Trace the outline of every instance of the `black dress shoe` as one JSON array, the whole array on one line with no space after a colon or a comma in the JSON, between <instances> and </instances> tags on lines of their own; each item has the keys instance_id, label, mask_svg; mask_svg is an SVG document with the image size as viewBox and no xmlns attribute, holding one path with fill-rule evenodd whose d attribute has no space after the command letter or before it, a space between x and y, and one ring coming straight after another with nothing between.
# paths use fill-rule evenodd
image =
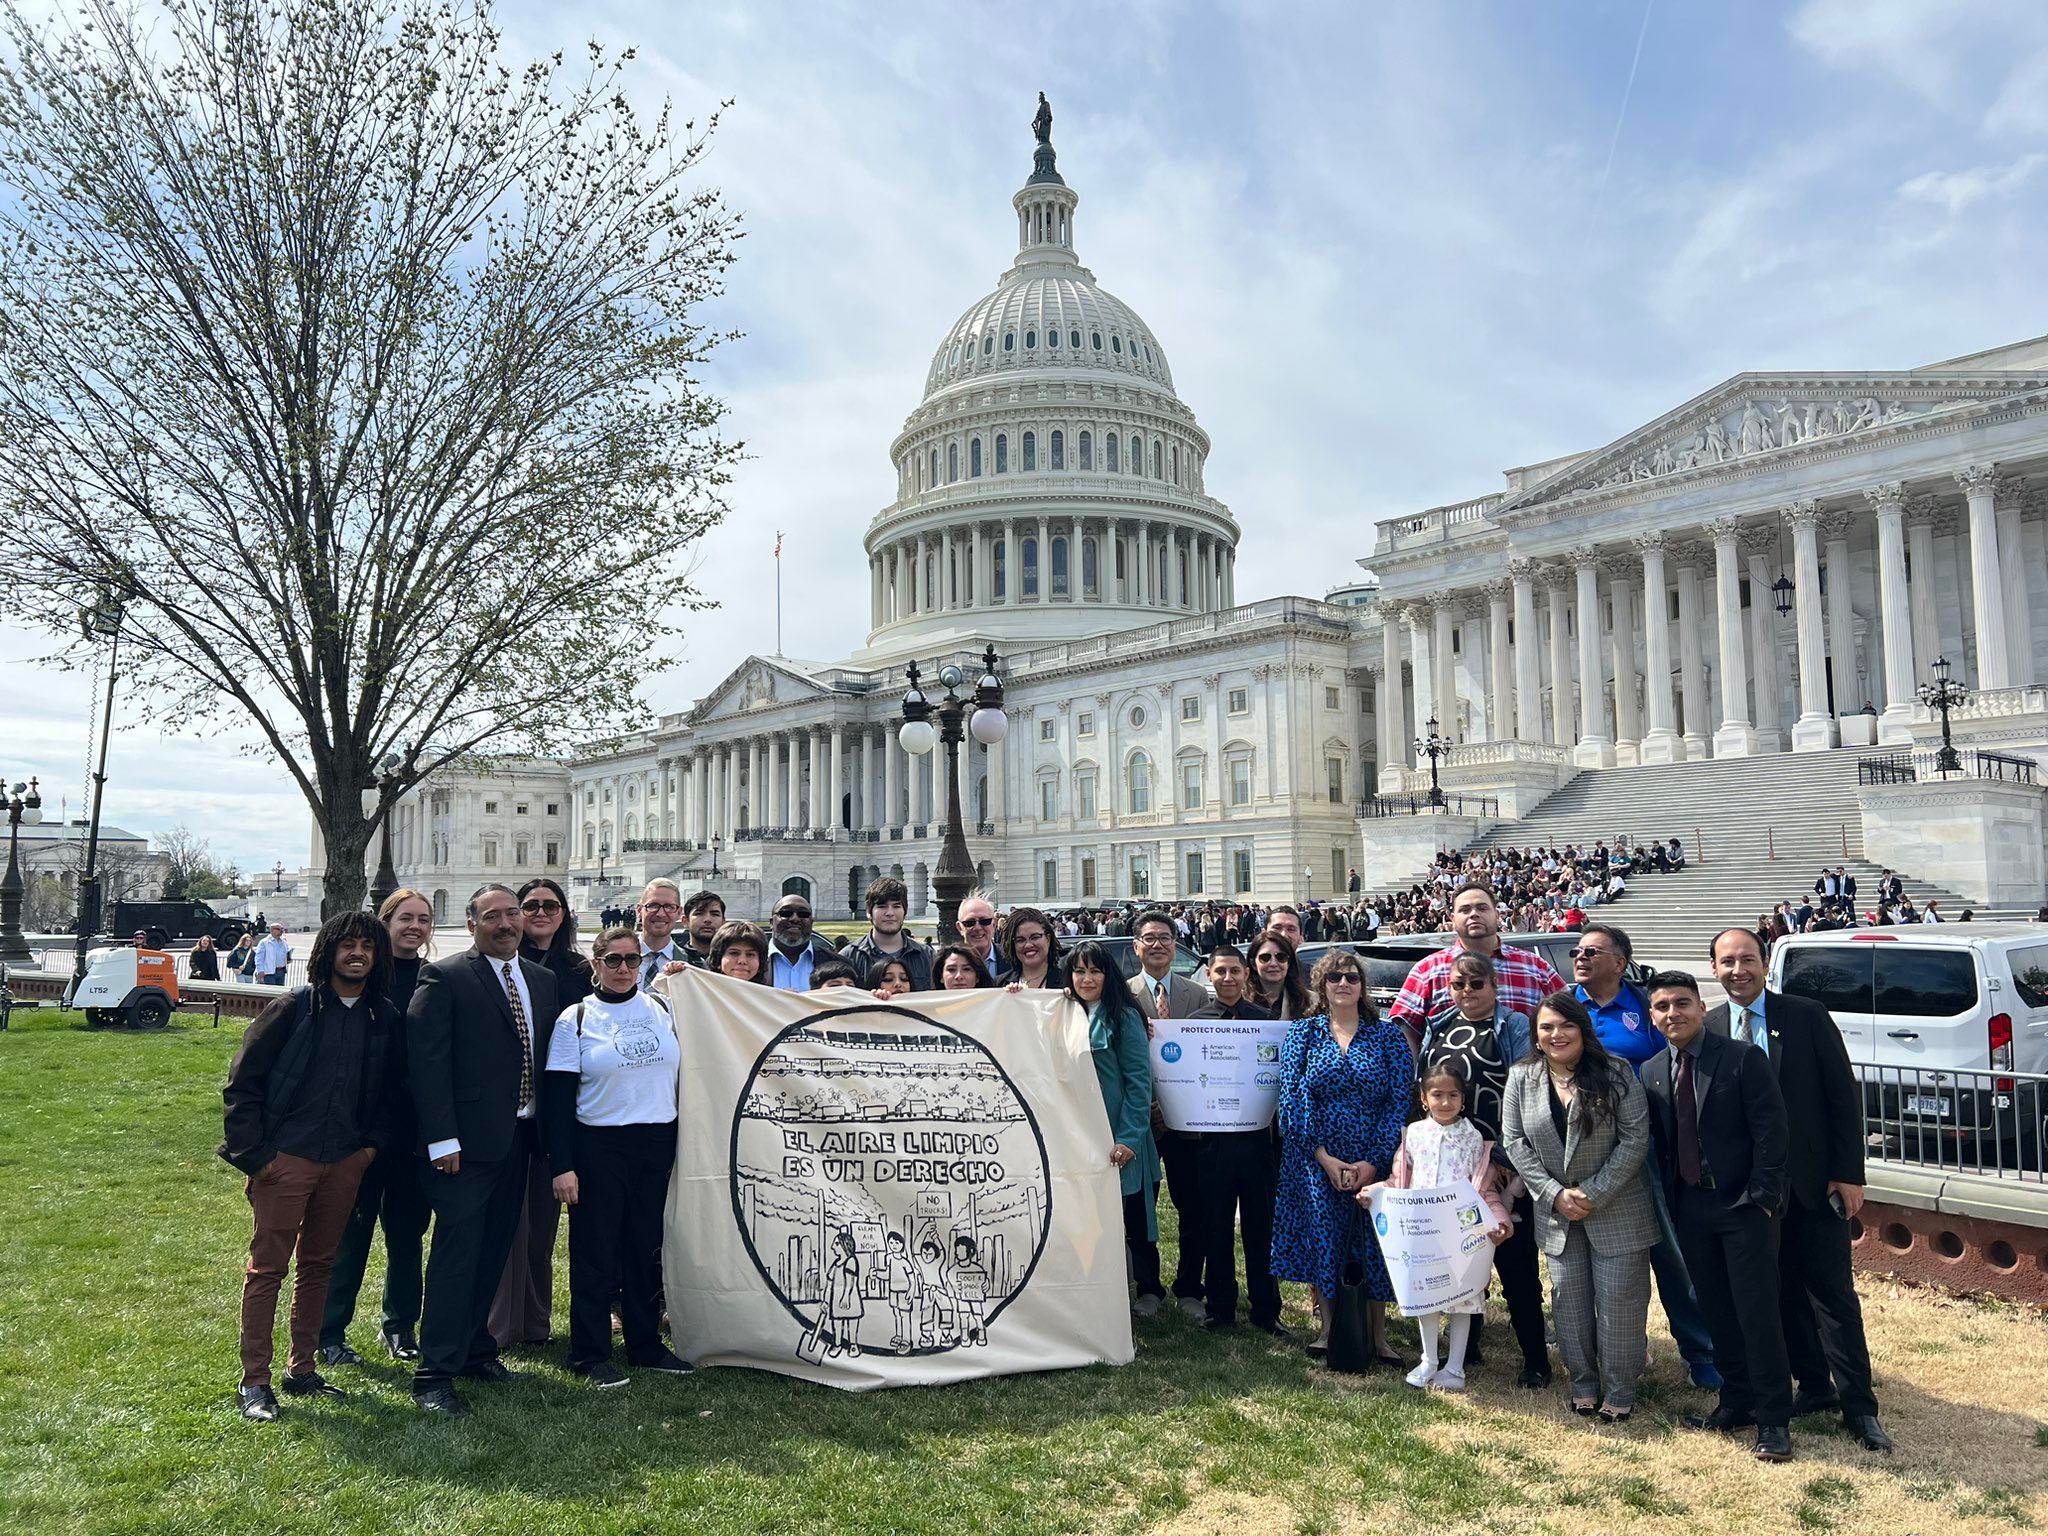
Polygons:
<instances>
[{"instance_id":1,"label":"black dress shoe","mask_svg":"<svg viewBox=\"0 0 2048 1536\"><path fill-rule=\"evenodd\" d=\"M1756 1424L1753 1411L1717 1407L1707 1414L1685 1414L1683 1421L1688 1428L1724 1433Z\"/></svg>"},{"instance_id":2,"label":"black dress shoe","mask_svg":"<svg viewBox=\"0 0 2048 1536\"><path fill-rule=\"evenodd\" d=\"M321 1365L337 1367L357 1367L364 1363L361 1357L345 1341L337 1344L324 1345L319 1348L317 1357Z\"/></svg>"},{"instance_id":3,"label":"black dress shoe","mask_svg":"<svg viewBox=\"0 0 2048 1536\"><path fill-rule=\"evenodd\" d=\"M407 1361L416 1360L420 1354L413 1330L409 1328L384 1329L381 1336L385 1347L395 1359Z\"/></svg>"},{"instance_id":4,"label":"black dress shoe","mask_svg":"<svg viewBox=\"0 0 2048 1536\"><path fill-rule=\"evenodd\" d=\"M1876 1415L1845 1415L1843 1419L1844 1426L1869 1450L1889 1453L1894 1449L1894 1442L1882 1426Z\"/></svg>"},{"instance_id":5,"label":"black dress shoe","mask_svg":"<svg viewBox=\"0 0 2048 1536\"><path fill-rule=\"evenodd\" d=\"M239 1414L245 1419L257 1422L270 1422L276 1419L278 1412L278 1404L272 1389L266 1385L237 1387L237 1398Z\"/></svg>"},{"instance_id":6,"label":"black dress shoe","mask_svg":"<svg viewBox=\"0 0 2048 1536\"><path fill-rule=\"evenodd\" d=\"M1205 1317L1200 1325L1205 1331L1222 1333L1234 1331L1238 1326L1235 1318Z\"/></svg>"},{"instance_id":7,"label":"black dress shoe","mask_svg":"<svg viewBox=\"0 0 2048 1536\"><path fill-rule=\"evenodd\" d=\"M664 1348L658 1352L636 1359L629 1357L627 1365L636 1370L644 1370L673 1375L686 1375L694 1373L694 1367L672 1351Z\"/></svg>"},{"instance_id":8,"label":"black dress shoe","mask_svg":"<svg viewBox=\"0 0 2048 1536\"><path fill-rule=\"evenodd\" d=\"M1517 1375L1517 1386L1524 1389L1537 1390L1549 1387L1553 1381L1553 1374L1547 1366L1526 1365Z\"/></svg>"},{"instance_id":9,"label":"black dress shoe","mask_svg":"<svg viewBox=\"0 0 2048 1536\"><path fill-rule=\"evenodd\" d=\"M288 1374L283 1378L282 1386L287 1395L302 1397L326 1396L339 1398L346 1395L343 1390L326 1381L316 1370L300 1374Z\"/></svg>"},{"instance_id":10,"label":"black dress shoe","mask_svg":"<svg viewBox=\"0 0 2048 1536\"><path fill-rule=\"evenodd\" d=\"M1758 1461L1783 1462L1791 1459L1792 1453L1788 1427L1783 1426L1765 1426L1759 1428L1752 1454Z\"/></svg>"},{"instance_id":11,"label":"black dress shoe","mask_svg":"<svg viewBox=\"0 0 2048 1536\"><path fill-rule=\"evenodd\" d=\"M517 1375L497 1359L493 1358L472 1363L459 1374L465 1379L497 1383L505 1383L517 1379Z\"/></svg>"},{"instance_id":12,"label":"black dress shoe","mask_svg":"<svg viewBox=\"0 0 2048 1536\"><path fill-rule=\"evenodd\" d=\"M453 1419L467 1418L472 1414L469 1405L457 1392L451 1383L443 1382L414 1390L413 1397L416 1406L422 1413Z\"/></svg>"},{"instance_id":13,"label":"black dress shoe","mask_svg":"<svg viewBox=\"0 0 2048 1536\"><path fill-rule=\"evenodd\" d=\"M1832 1390L1811 1391L1801 1390L1794 1398L1790 1412L1794 1418L1825 1412L1838 1411L1840 1407L1839 1397Z\"/></svg>"},{"instance_id":14,"label":"black dress shoe","mask_svg":"<svg viewBox=\"0 0 2048 1536\"><path fill-rule=\"evenodd\" d=\"M607 1388L623 1387L629 1384L629 1378L607 1360L594 1362L588 1365L571 1367L574 1373L594 1387Z\"/></svg>"}]
</instances>

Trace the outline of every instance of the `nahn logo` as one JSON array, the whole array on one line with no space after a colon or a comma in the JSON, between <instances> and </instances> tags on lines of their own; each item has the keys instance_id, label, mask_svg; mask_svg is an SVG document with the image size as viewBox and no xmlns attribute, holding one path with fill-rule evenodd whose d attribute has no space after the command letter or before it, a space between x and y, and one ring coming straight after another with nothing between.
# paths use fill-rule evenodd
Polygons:
<instances>
[{"instance_id":1,"label":"nahn logo","mask_svg":"<svg viewBox=\"0 0 2048 1536\"><path fill-rule=\"evenodd\" d=\"M1161 1045L1161 1058L1168 1063L1176 1063L1181 1059L1182 1049L1178 1042L1170 1041Z\"/></svg>"}]
</instances>

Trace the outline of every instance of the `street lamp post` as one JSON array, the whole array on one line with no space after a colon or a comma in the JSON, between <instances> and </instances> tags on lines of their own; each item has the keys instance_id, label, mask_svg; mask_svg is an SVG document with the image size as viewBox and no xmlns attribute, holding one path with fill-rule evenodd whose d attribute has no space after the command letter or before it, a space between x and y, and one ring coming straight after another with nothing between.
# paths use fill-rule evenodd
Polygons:
<instances>
[{"instance_id":1,"label":"street lamp post","mask_svg":"<svg viewBox=\"0 0 2048 1536\"><path fill-rule=\"evenodd\" d=\"M281 860L274 866L274 884L273 895L282 895L282 877L285 870Z\"/></svg>"},{"instance_id":2,"label":"street lamp post","mask_svg":"<svg viewBox=\"0 0 2048 1536\"><path fill-rule=\"evenodd\" d=\"M710 847L713 857L710 874L713 879L718 878L720 874L718 859L722 843L721 833L714 832L710 839Z\"/></svg>"},{"instance_id":3,"label":"street lamp post","mask_svg":"<svg viewBox=\"0 0 2048 1536\"><path fill-rule=\"evenodd\" d=\"M1961 770L1961 762L1952 742L1950 713L1967 699L1969 690L1962 683L1951 678L1951 665L1945 656L1936 659L1932 666L1934 681L1921 685L1917 691L1922 703L1940 713L1942 744L1936 756L1936 771L1944 776Z\"/></svg>"},{"instance_id":4,"label":"street lamp post","mask_svg":"<svg viewBox=\"0 0 2048 1536\"><path fill-rule=\"evenodd\" d=\"M998 659L991 644L985 648L982 675L968 699L957 693L965 679L961 668L949 662L941 667L937 678L947 696L934 705L921 691L919 670L914 660L907 669L909 688L902 705L904 722L899 729L899 742L907 753L921 757L942 741L946 752L946 822L940 857L932 880L938 903L938 937L943 943L958 939L957 912L974 884L974 867L967 848L962 816L958 774L959 750L966 734L990 748L1003 741L1007 729Z\"/></svg>"},{"instance_id":5,"label":"street lamp post","mask_svg":"<svg viewBox=\"0 0 2048 1536\"><path fill-rule=\"evenodd\" d=\"M25 784L16 782L11 791L0 781L0 802L6 809L9 833L9 852L4 878L0 878L0 959L28 963L34 959L21 928L24 885L18 862L18 832L23 823L34 825L41 821L38 781L33 777Z\"/></svg>"},{"instance_id":6,"label":"street lamp post","mask_svg":"<svg viewBox=\"0 0 2048 1536\"><path fill-rule=\"evenodd\" d=\"M84 866L80 877L73 978L67 1000L84 980L90 943L99 930L101 919L101 891L96 862L117 671L119 629L124 607L116 594L107 590L94 606L80 611L81 634L88 641L105 637L109 643L105 701L99 736L98 759L92 778L93 793Z\"/></svg>"},{"instance_id":7,"label":"street lamp post","mask_svg":"<svg viewBox=\"0 0 2048 1536\"><path fill-rule=\"evenodd\" d=\"M399 888L393 854L391 825L395 808L391 798L398 782L397 770L402 761L396 753L390 753L381 760L375 780L375 789L365 792L366 813L374 814L381 808L379 865L369 890L370 907L373 912Z\"/></svg>"},{"instance_id":8,"label":"street lamp post","mask_svg":"<svg viewBox=\"0 0 2048 1536\"><path fill-rule=\"evenodd\" d=\"M608 839L600 841L598 848L599 869L598 874L598 884L602 887L605 883L605 862L611 851Z\"/></svg>"},{"instance_id":9,"label":"street lamp post","mask_svg":"<svg viewBox=\"0 0 2048 1536\"><path fill-rule=\"evenodd\" d=\"M1452 741L1440 732L1438 719L1431 717L1426 724L1426 735L1417 737L1414 744L1417 753L1427 758L1430 765L1431 781L1428 802L1432 808L1441 809L1446 804L1440 783L1440 763L1449 756L1452 750Z\"/></svg>"}]
</instances>

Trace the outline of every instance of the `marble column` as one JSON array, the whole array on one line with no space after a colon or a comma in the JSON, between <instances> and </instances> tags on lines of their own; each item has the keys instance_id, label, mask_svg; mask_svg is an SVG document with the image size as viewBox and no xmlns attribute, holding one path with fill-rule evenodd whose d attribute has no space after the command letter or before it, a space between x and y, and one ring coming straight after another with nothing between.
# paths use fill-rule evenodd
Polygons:
<instances>
[{"instance_id":1,"label":"marble column","mask_svg":"<svg viewBox=\"0 0 2048 1536\"><path fill-rule=\"evenodd\" d=\"M803 734L808 753L807 822L815 830L827 828L825 794L824 729L814 727Z\"/></svg>"},{"instance_id":2,"label":"marble column","mask_svg":"<svg viewBox=\"0 0 2048 1536\"><path fill-rule=\"evenodd\" d=\"M1567 574L1563 567L1546 567L1546 582L1551 702L1548 741L1554 745L1570 749L1575 743L1573 689L1569 640L1569 612L1570 592Z\"/></svg>"},{"instance_id":3,"label":"marble column","mask_svg":"<svg viewBox=\"0 0 2048 1536\"><path fill-rule=\"evenodd\" d=\"M1596 554L1590 547L1573 551L1576 587L1576 618L1579 657L1580 739L1573 758L1580 768L1610 768L1617 762L1613 740L1607 733L1603 694L1603 669L1600 652L1600 621Z\"/></svg>"},{"instance_id":4,"label":"marble column","mask_svg":"<svg viewBox=\"0 0 2048 1536\"><path fill-rule=\"evenodd\" d=\"M1907 531L1913 669L1908 692L1917 699L1917 689L1941 651L1935 581L1935 536L1944 514L1932 496L1914 497L1910 504Z\"/></svg>"},{"instance_id":5,"label":"marble column","mask_svg":"<svg viewBox=\"0 0 2048 1536\"><path fill-rule=\"evenodd\" d=\"M735 833L739 823L740 763L736 744L726 744L721 755L721 770L723 785L721 837L728 846L735 841Z\"/></svg>"},{"instance_id":6,"label":"marble column","mask_svg":"<svg viewBox=\"0 0 2048 1536\"><path fill-rule=\"evenodd\" d=\"M1152 593L1153 571L1149 524L1141 521L1138 528L1138 563L1137 578L1134 590L1134 602L1140 606L1151 606L1153 599Z\"/></svg>"},{"instance_id":7,"label":"marble column","mask_svg":"<svg viewBox=\"0 0 2048 1536\"><path fill-rule=\"evenodd\" d=\"M1037 603L1049 604L1052 597L1050 539L1050 519L1041 515L1036 522L1036 549Z\"/></svg>"},{"instance_id":8,"label":"marble column","mask_svg":"<svg viewBox=\"0 0 2048 1536\"><path fill-rule=\"evenodd\" d=\"M846 796L846 757L844 732L835 725L830 730L827 827L835 833L842 828L842 799L857 800L857 796ZM845 808L845 825L859 825L853 818L858 809L850 802Z\"/></svg>"},{"instance_id":9,"label":"marble column","mask_svg":"<svg viewBox=\"0 0 2048 1536\"><path fill-rule=\"evenodd\" d=\"M1518 558L1510 560L1513 613L1514 727L1512 738L1538 744L1544 739L1541 705L1540 644L1534 600L1534 562Z\"/></svg>"},{"instance_id":10,"label":"marble column","mask_svg":"<svg viewBox=\"0 0 2048 1536\"><path fill-rule=\"evenodd\" d=\"M694 749L680 760L678 769L680 784L680 829L677 835L686 841L698 841L695 787L695 772L696 754Z\"/></svg>"},{"instance_id":11,"label":"marble column","mask_svg":"<svg viewBox=\"0 0 2048 1536\"><path fill-rule=\"evenodd\" d=\"M1785 749L1781 712L1781 659L1777 637L1776 595L1773 589L1780 534L1774 523L1746 525L1741 534L1749 578L1751 634L1755 703L1754 717L1759 751L1777 752Z\"/></svg>"},{"instance_id":12,"label":"marble column","mask_svg":"<svg viewBox=\"0 0 2048 1536\"><path fill-rule=\"evenodd\" d=\"M1497 580L1487 586L1488 604L1489 674L1488 681L1488 739L1505 741L1514 739L1513 700L1509 661L1509 585Z\"/></svg>"},{"instance_id":13,"label":"marble column","mask_svg":"<svg viewBox=\"0 0 2048 1536\"><path fill-rule=\"evenodd\" d=\"M784 733L784 743L787 753L785 792L786 813L782 825L794 829L803 824L806 819L802 791L802 735L794 730Z\"/></svg>"},{"instance_id":14,"label":"marble column","mask_svg":"<svg viewBox=\"0 0 2048 1536\"><path fill-rule=\"evenodd\" d=\"M1684 760L1684 745L1675 728L1670 659L1664 538L1657 532L1638 537L1635 542L1641 557L1644 638L1643 667L1646 724L1639 750L1640 761L1647 763L1670 763Z\"/></svg>"},{"instance_id":15,"label":"marble column","mask_svg":"<svg viewBox=\"0 0 2048 1536\"><path fill-rule=\"evenodd\" d=\"M1386 604L1380 609L1381 625L1382 678L1376 701L1376 711L1380 737L1379 767L1380 787L1384 792L1398 791L1402 767L1408 756L1405 739L1405 692L1402 676L1401 620L1399 604ZM1227 770L1219 758L1216 771L1223 775ZM1227 787L1222 798L1228 800Z\"/></svg>"},{"instance_id":16,"label":"marble column","mask_svg":"<svg viewBox=\"0 0 2048 1536\"><path fill-rule=\"evenodd\" d=\"M1781 515L1792 528L1794 544L1795 615L1798 653L1800 714L1792 730L1792 749L1797 752L1825 750L1837 744L1835 723L1827 708L1824 625L1820 587L1818 528L1820 510L1818 502L1809 498L1781 508Z\"/></svg>"},{"instance_id":17,"label":"marble column","mask_svg":"<svg viewBox=\"0 0 2048 1536\"><path fill-rule=\"evenodd\" d=\"M879 828L880 822L877 812L874 772L873 729L864 723L859 727L858 786L855 796L855 827L871 832Z\"/></svg>"},{"instance_id":18,"label":"marble column","mask_svg":"<svg viewBox=\"0 0 2048 1536\"><path fill-rule=\"evenodd\" d=\"M987 754L989 819L996 827L998 837L1002 833L1006 818L1006 804L1004 767L1010 738L1006 735L1005 739L989 748ZM1098 790L1104 789L1099 775Z\"/></svg>"},{"instance_id":19,"label":"marble column","mask_svg":"<svg viewBox=\"0 0 2048 1536\"><path fill-rule=\"evenodd\" d=\"M1685 543L1673 551L1677 572L1680 672L1682 695L1682 742L1688 762L1706 760L1710 749L1712 718L1706 685L1701 631L1698 580L1699 549L1695 543Z\"/></svg>"},{"instance_id":20,"label":"marble column","mask_svg":"<svg viewBox=\"0 0 2048 1536\"><path fill-rule=\"evenodd\" d=\"M1966 495L1971 565L1972 608L1976 658L1976 686L1979 691L2003 689L2011 685L2010 653L2005 633L2004 580L2000 562L1995 505L1996 465L1984 464L1956 472L1955 479Z\"/></svg>"},{"instance_id":21,"label":"marble column","mask_svg":"<svg viewBox=\"0 0 2048 1536\"><path fill-rule=\"evenodd\" d=\"M1608 567L1610 600L1613 616L1610 644L1613 669L1614 712L1616 733L1616 761L1624 766L1640 762L1641 723L1638 696L1640 677L1635 641L1634 598L1641 571L1635 560L1618 554Z\"/></svg>"},{"instance_id":22,"label":"marble column","mask_svg":"<svg viewBox=\"0 0 2048 1536\"><path fill-rule=\"evenodd\" d=\"M1433 635L1431 647L1432 679L1432 703L1440 723L1441 734L1448 740L1462 741L1466 738L1459 723L1452 636L1454 616L1451 599L1436 602L1433 612Z\"/></svg>"},{"instance_id":23,"label":"marble column","mask_svg":"<svg viewBox=\"0 0 2048 1536\"><path fill-rule=\"evenodd\" d=\"M883 729L882 751L884 768L884 789L881 825L890 831L900 830L907 818L898 814L903 802L903 779L902 768L906 756L893 729L885 725Z\"/></svg>"},{"instance_id":24,"label":"marble column","mask_svg":"<svg viewBox=\"0 0 2048 1536\"><path fill-rule=\"evenodd\" d=\"M1848 539L1849 520L1847 510L1835 509L1823 513L1820 526L1824 542L1823 551L1827 576L1828 657L1833 691L1833 714L1837 720L1858 712L1864 700L1858 674L1853 605L1853 587Z\"/></svg>"},{"instance_id":25,"label":"marble column","mask_svg":"<svg viewBox=\"0 0 2048 1536\"><path fill-rule=\"evenodd\" d=\"M1412 740L1426 734L1428 720L1436 718L1437 704L1431 642L1432 604L1426 601L1415 601L1407 605L1405 612L1409 633L1409 653L1412 659L1411 674L1414 688L1413 737L1403 742L1401 755L1404 766L1415 766Z\"/></svg>"},{"instance_id":26,"label":"marble column","mask_svg":"<svg viewBox=\"0 0 2048 1536\"><path fill-rule=\"evenodd\" d=\"M953 611L958 605L954 576L955 541L953 530L949 527L942 532L940 544L939 600L937 606L941 612Z\"/></svg>"},{"instance_id":27,"label":"marble column","mask_svg":"<svg viewBox=\"0 0 2048 1536\"><path fill-rule=\"evenodd\" d=\"M1879 722L1879 740L1886 743L1911 744L1910 727L1915 699L1914 648L1909 610L1907 566L1904 529L1905 495L1902 483L1891 482L1867 489L1864 494L1876 516L1878 536L1878 584L1883 647L1885 706Z\"/></svg>"},{"instance_id":28,"label":"marble column","mask_svg":"<svg viewBox=\"0 0 2048 1536\"><path fill-rule=\"evenodd\" d=\"M2026 591L2026 567L2023 538L2022 510L2025 482L2017 476L1999 476L1994 483L1994 504L2002 582L2002 606L2005 617L2010 687L2028 687L2034 682L2034 673L2030 611Z\"/></svg>"}]
</instances>

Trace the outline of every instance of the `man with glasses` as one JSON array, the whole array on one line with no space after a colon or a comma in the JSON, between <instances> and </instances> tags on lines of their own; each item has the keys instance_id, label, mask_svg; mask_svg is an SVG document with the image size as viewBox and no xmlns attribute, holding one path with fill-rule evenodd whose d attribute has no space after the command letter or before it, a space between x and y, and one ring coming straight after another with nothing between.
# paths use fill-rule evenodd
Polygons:
<instances>
[{"instance_id":1,"label":"man with glasses","mask_svg":"<svg viewBox=\"0 0 2048 1536\"><path fill-rule=\"evenodd\" d=\"M956 920L962 942L980 956L992 979L1000 983L1007 973L1007 965L997 941L997 921L994 905L986 895L977 890L962 901Z\"/></svg>"},{"instance_id":2,"label":"man with glasses","mask_svg":"<svg viewBox=\"0 0 2048 1536\"><path fill-rule=\"evenodd\" d=\"M1572 991L1592 1016L1597 1037L1610 1056L1626 1063L1639 1077L1644 1064L1664 1051L1667 1042L1651 1021L1649 1003L1625 977L1633 947L1625 930L1608 923L1588 923L1571 953L1575 982ZM1660 1236L1650 1251L1651 1267L1674 1341L1687 1363L1692 1384L1706 1390L1719 1390L1723 1382L1716 1365L1712 1337L1689 1276L1664 1191L1658 1178L1648 1181Z\"/></svg>"},{"instance_id":3,"label":"man with glasses","mask_svg":"<svg viewBox=\"0 0 2048 1536\"><path fill-rule=\"evenodd\" d=\"M694 893L682 904L685 927L685 942L676 950L685 963L696 968L708 969L711 942L725 921L726 907L723 898L713 891L706 889Z\"/></svg>"},{"instance_id":4,"label":"man with glasses","mask_svg":"<svg viewBox=\"0 0 2048 1536\"><path fill-rule=\"evenodd\" d=\"M800 895L785 894L777 902L771 917L771 983L776 989L798 992L810 991L812 970L818 961L836 957L836 951L825 941L812 935L813 913L810 903Z\"/></svg>"},{"instance_id":5,"label":"man with glasses","mask_svg":"<svg viewBox=\"0 0 2048 1536\"><path fill-rule=\"evenodd\" d=\"M1180 1222L1179 1256L1172 1292L1183 1313L1197 1321L1205 1320L1204 1250L1200 1238L1203 1216L1198 1145L1205 1133L1176 1131L1158 1121L1153 1128L1165 1171L1167 1188ZM1211 1000L1199 983L1173 972L1177 932L1172 918L1164 909L1152 908L1141 913L1132 927L1140 970L1125 985L1147 1019L1191 1018Z\"/></svg>"},{"instance_id":6,"label":"man with glasses","mask_svg":"<svg viewBox=\"0 0 2048 1536\"><path fill-rule=\"evenodd\" d=\"M913 991L931 990L931 950L906 932L908 892L903 881L885 875L872 881L865 894L865 906L871 923L870 932L846 949L840 956L854 967L864 987L870 986L870 979L885 959L900 959L908 970Z\"/></svg>"},{"instance_id":7,"label":"man with glasses","mask_svg":"<svg viewBox=\"0 0 2048 1536\"><path fill-rule=\"evenodd\" d=\"M646 884L637 910L641 935L641 958L637 973L639 986L644 990L660 977L682 971L689 964L674 941L673 932L682 909L679 886L670 879L658 878Z\"/></svg>"},{"instance_id":8,"label":"man with glasses","mask_svg":"<svg viewBox=\"0 0 2048 1536\"><path fill-rule=\"evenodd\" d=\"M1453 963L1460 953L1481 954L1494 962L1497 997L1511 1009L1533 1019L1544 996L1564 989L1564 981L1541 954L1501 942L1501 913L1488 883L1473 879L1456 886L1449 896L1454 943L1414 964L1387 1015L1407 1032L1411 1048L1417 1044L1430 1018L1455 1006L1448 984Z\"/></svg>"},{"instance_id":9,"label":"man with glasses","mask_svg":"<svg viewBox=\"0 0 2048 1536\"><path fill-rule=\"evenodd\" d=\"M1281 1301L1278 1284L1271 1275L1271 1243L1280 1146L1274 1124L1256 1130L1210 1133L1196 1139L1197 1183L1202 1199L1197 1237L1183 1232L1183 1246L1199 1241L1206 1265L1206 1329L1223 1330L1236 1325L1236 1247L1241 1232L1252 1326L1282 1340L1291 1336L1280 1320ZM1199 1019L1268 1020L1273 1014L1248 997L1249 968L1236 947L1219 942L1209 958L1209 976L1215 995L1192 1015Z\"/></svg>"}]
</instances>

